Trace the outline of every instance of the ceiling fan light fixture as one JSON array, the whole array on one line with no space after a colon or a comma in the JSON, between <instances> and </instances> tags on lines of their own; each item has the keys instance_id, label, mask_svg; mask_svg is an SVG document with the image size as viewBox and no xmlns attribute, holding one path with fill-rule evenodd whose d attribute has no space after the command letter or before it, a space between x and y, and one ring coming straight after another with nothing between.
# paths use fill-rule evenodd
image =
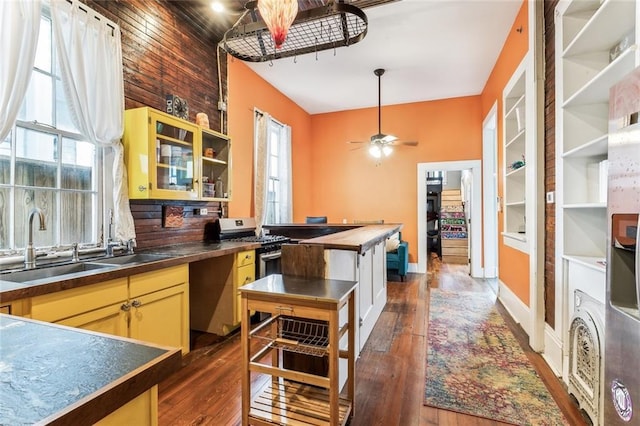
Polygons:
<instances>
[{"instance_id":1,"label":"ceiling fan light fixture","mask_svg":"<svg viewBox=\"0 0 640 426\"><path fill-rule=\"evenodd\" d=\"M383 153L385 157L387 157L393 152L393 148L391 146L385 145L382 148L382 153Z\"/></svg>"},{"instance_id":2,"label":"ceiling fan light fixture","mask_svg":"<svg viewBox=\"0 0 640 426\"><path fill-rule=\"evenodd\" d=\"M386 143L390 143L395 141L396 139L397 141L397 137L396 137L392 135L386 135L382 138L382 142Z\"/></svg>"},{"instance_id":3,"label":"ceiling fan light fixture","mask_svg":"<svg viewBox=\"0 0 640 426\"><path fill-rule=\"evenodd\" d=\"M369 148L369 154L375 158L378 159L382 157L383 152L378 144L372 144Z\"/></svg>"}]
</instances>

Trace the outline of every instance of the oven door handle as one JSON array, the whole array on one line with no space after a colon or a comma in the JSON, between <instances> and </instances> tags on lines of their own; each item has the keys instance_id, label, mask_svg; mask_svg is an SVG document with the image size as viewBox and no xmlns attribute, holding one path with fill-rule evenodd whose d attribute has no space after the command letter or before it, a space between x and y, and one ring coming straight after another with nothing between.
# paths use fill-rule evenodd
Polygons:
<instances>
[{"instance_id":1,"label":"oven door handle","mask_svg":"<svg viewBox=\"0 0 640 426\"><path fill-rule=\"evenodd\" d=\"M276 252L267 254L264 254L260 255L260 259L263 260L273 260L278 258L281 257L281 252L279 251Z\"/></svg>"}]
</instances>

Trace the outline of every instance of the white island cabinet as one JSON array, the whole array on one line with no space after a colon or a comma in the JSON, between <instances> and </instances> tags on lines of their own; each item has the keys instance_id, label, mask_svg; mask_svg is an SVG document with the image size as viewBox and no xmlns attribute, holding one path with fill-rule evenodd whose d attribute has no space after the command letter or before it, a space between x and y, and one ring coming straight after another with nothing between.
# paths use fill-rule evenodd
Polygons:
<instances>
[{"instance_id":1,"label":"white island cabinet","mask_svg":"<svg viewBox=\"0 0 640 426\"><path fill-rule=\"evenodd\" d=\"M325 270L325 278L330 279L354 281L358 283L356 290L356 310L355 315L359 325L356 329L356 349L358 354L362 350L386 304L387 296L386 249L385 249L386 239L400 229L402 225L370 225L316 238L300 241L301 244L309 244L320 245L324 246ZM346 321L346 313L341 312L341 323Z\"/></svg>"}]
</instances>

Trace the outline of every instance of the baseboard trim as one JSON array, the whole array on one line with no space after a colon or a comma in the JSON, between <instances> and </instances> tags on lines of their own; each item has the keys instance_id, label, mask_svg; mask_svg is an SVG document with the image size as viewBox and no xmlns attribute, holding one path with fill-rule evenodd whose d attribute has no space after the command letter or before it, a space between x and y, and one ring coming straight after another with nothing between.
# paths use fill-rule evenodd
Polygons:
<instances>
[{"instance_id":1,"label":"baseboard trim","mask_svg":"<svg viewBox=\"0 0 640 426\"><path fill-rule=\"evenodd\" d=\"M531 327L529 309L500 279L499 281L498 298L514 321L520 325L529 337L531 334Z\"/></svg>"},{"instance_id":2,"label":"baseboard trim","mask_svg":"<svg viewBox=\"0 0 640 426\"><path fill-rule=\"evenodd\" d=\"M545 323L544 344L544 352L541 354L543 358L557 377L563 377L563 349L562 342L558 337L553 329L550 325Z\"/></svg>"}]
</instances>

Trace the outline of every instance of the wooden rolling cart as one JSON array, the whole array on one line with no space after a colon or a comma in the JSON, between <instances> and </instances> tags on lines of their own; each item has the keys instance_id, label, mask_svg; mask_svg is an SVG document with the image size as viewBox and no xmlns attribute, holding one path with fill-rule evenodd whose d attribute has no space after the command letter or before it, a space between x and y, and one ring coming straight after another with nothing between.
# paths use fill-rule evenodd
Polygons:
<instances>
[{"instance_id":1,"label":"wooden rolling cart","mask_svg":"<svg viewBox=\"0 0 640 426\"><path fill-rule=\"evenodd\" d=\"M309 424L345 425L354 412L355 377L355 290L358 282L315 278L306 278L279 274L265 277L240 288L242 307L242 425ZM287 351L329 358L328 377L282 368L282 351ZM252 330L250 326L250 311L268 312L272 316ZM340 396L339 358L346 358L347 367L345 392ZM251 372L271 376L270 380L254 380L262 385L252 387ZM340 312L345 307L347 322L340 326ZM339 342L347 334L347 348L341 351Z\"/></svg>"}]
</instances>

